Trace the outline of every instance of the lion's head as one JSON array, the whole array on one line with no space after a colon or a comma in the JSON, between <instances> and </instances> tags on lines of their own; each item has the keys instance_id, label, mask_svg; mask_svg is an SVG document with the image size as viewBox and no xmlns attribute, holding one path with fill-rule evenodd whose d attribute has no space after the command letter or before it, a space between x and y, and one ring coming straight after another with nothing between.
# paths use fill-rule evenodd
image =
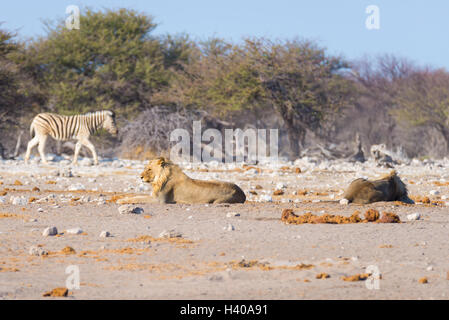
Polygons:
<instances>
[{"instance_id":1,"label":"lion's head","mask_svg":"<svg viewBox=\"0 0 449 320\"><path fill-rule=\"evenodd\" d=\"M408 191L406 186L404 183L397 174L395 170L393 170L388 176L384 177L386 179L390 181L394 186L394 195L393 197L397 200L399 200L403 198L408 198Z\"/></svg>"},{"instance_id":2,"label":"lion's head","mask_svg":"<svg viewBox=\"0 0 449 320\"><path fill-rule=\"evenodd\" d=\"M377 180L373 180L357 179L353 181L345 192L344 197L350 201L355 203L364 204L381 201L400 201L408 203L412 203L412 200L408 196L407 187L394 170Z\"/></svg>"},{"instance_id":3,"label":"lion's head","mask_svg":"<svg viewBox=\"0 0 449 320\"><path fill-rule=\"evenodd\" d=\"M158 157L158 158L150 160L144 170L141 174L141 178L143 182L151 183L155 192L161 190L167 181L170 173L169 167L173 165L171 161L167 160L163 157Z\"/></svg>"}]
</instances>

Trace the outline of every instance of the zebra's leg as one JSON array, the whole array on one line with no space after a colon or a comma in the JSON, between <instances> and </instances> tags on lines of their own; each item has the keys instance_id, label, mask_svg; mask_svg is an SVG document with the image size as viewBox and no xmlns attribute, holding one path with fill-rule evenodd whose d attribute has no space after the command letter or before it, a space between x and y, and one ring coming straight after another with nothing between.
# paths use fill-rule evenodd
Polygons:
<instances>
[{"instance_id":1,"label":"zebra's leg","mask_svg":"<svg viewBox=\"0 0 449 320\"><path fill-rule=\"evenodd\" d=\"M45 135L39 136L39 141L38 150L41 158L41 162L44 164L48 164L48 163L45 156L44 149L45 151L45 146L47 138L47 136Z\"/></svg>"},{"instance_id":2,"label":"zebra's leg","mask_svg":"<svg viewBox=\"0 0 449 320\"><path fill-rule=\"evenodd\" d=\"M85 139L81 140L83 145L85 145L91 152L93 156L95 166L96 165L98 165L98 157L94 146L88 139Z\"/></svg>"},{"instance_id":3,"label":"zebra's leg","mask_svg":"<svg viewBox=\"0 0 449 320\"><path fill-rule=\"evenodd\" d=\"M39 142L39 140L38 136L35 136L28 142L27 149L25 156L25 164L29 164L28 163L30 157L31 151Z\"/></svg>"},{"instance_id":4,"label":"zebra's leg","mask_svg":"<svg viewBox=\"0 0 449 320\"><path fill-rule=\"evenodd\" d=\"M74 157L72 164L74 165L78 164L77 163L78 156L82 145L83 144L79 141L78 140L75 146Z\"/></svg>"}]
</instances>

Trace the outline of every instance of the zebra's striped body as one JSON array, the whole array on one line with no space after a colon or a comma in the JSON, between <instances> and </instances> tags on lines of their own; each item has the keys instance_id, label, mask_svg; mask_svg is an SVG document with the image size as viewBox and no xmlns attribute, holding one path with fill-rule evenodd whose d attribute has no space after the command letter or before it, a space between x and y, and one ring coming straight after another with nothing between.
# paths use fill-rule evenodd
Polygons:
<instances>
[{"instance_id":1,"label":"zebra's striped body","mask_svg":"<svg viewBox=\"0 0 449 320\"><path fill-rule=\"evenodd\" d=\"M32 148L38 144L38 149L43 163L47 163L44 153L45 144L46 140L49 135L57 140L62 140L77 139L73 163L77 163L78 154L82 145L84 145L89 148L93 155L95 164L98 164L98 158L94 147L89 140L90 135L94 133L102 127L114 135L118 133L115 121L115 115L112 111L106 110L83 114L83 115L66 116L50 113L41 113L35 116L30 127L30 134L33 138L28 144L27 151L25 157L25 162L28 162ZM33 133L36 135L33 137Z\"/></svg>"}]
</instances>

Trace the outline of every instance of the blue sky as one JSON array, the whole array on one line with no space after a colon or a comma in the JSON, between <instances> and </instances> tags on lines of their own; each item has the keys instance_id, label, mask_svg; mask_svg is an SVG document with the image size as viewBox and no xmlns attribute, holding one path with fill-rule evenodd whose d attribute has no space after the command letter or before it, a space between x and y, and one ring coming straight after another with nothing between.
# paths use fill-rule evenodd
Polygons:
<instances>
[{"instance_id":1,"label":"blue sky","mask_svg":"<svg viewBox=\"0 0 449 320\"><path fill-rule=\"evenodd\" d=\"M264 36L274 38L291 38L296 37L317 40L319 44L328 48L329 52L342 55L349 59L356 59L366 55L375 55L381 53L391 53L406 57L420 64L449 69L449 1L445 0L367 0L228 0L224 1L204 0L132 0L128 1L108 0L84 1L71 0L7 1L0 2L0 21L4 22L1 27L18 31L21 38L44 35L43 19L64 19L66 6L73 4L82 8L88 6L95 9L108 8L132 8L154 16L159 25L154 34L173 33L187 33L195 39L205 39L211 36L217 36L238 42L243 36ZM365 10L368 5L377 5L380 10L380 30L369 30L364 26L368 15Z\"/></svg>"}]
</instances>

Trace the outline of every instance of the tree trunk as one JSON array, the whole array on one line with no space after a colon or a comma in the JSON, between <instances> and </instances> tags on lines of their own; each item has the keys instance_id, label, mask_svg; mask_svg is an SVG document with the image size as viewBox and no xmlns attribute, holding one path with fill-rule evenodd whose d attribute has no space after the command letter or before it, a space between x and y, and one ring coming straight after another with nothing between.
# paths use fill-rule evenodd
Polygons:
<instances>
[{"instance_id":1,"label":"tree trunk","mask_svg":"<svg viewBox=\"0 0 449 320\"><path fill-rule=\"evenodd\" d=\"M284 123L286 124L287 133L289 142L290 149L289 150L289 157L292 161L293 160L298 158L300 154L300 150L303 146L305 137L305 131L302 127L298 126L295 126L292 120L293 119L284 119Z\"/></svg>"},{"instance_id":2,"label":"tree trunk","mask_svg":"<svg viewBox=\"0 0 449 320\"><path fill-rule=\"evenodd\" d=\"M443 125L439 126L438 125L438 129L442 134L446 142L446 155L449 154L449 128Z\"/></svg>"}]
</instances>

